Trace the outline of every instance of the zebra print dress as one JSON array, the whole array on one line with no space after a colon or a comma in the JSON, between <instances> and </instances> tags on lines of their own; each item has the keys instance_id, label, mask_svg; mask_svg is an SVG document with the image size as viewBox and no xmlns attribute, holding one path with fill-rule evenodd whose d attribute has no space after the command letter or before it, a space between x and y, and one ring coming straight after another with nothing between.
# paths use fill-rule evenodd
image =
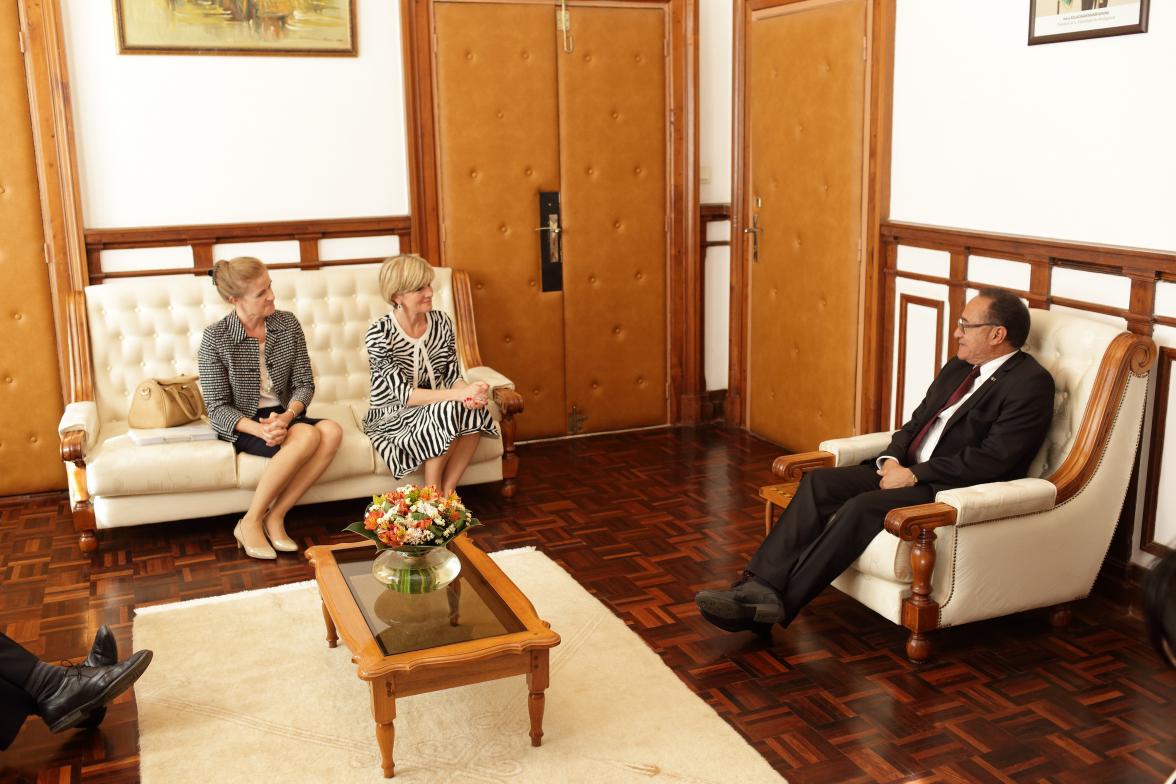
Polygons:
<instances>
[{"instance_id":1,"label":"zebra print dress","mask_svg":"<svg viewBox=\"0 0 1176 784\"><path fill-rule=\"evenodd\" d=\"M488 409L467 410L461 401L446 401L409 407L407 401L414 388L447 389L461 379L454 328L447 314L435 310L427 312L427 330L417 339L406 336L392 313L372 323L365 336L371 375L370 407L363 421L364 431L397 480L415 470L427 460L442 455L458 436L475 432L498 439L499 434Z\"/></svg>"}]
</instances>

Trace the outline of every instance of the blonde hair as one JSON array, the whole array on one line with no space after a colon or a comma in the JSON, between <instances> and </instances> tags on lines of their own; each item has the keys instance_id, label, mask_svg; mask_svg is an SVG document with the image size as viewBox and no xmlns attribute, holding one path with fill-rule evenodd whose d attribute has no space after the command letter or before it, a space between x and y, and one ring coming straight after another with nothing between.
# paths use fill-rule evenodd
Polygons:
<instances>
[{"instance_id":1,"label":"blonde hair","mask_svg":"<svg viewBox=\"0 0 1176 784\"><path fill-rule=\"evenodd\" d=\"M209 272L221 297L226 300L243 296L252 282L266 272L266 266L256 257L241 256L226 260L217 260Z\"/></svg>"},{"instance_id":2,"label":"blonde hair","mask_svg":"<svg viewBox=\"0 0 1176 784\"><path fill-rule=\"evenodd\" d=\"M397 295L415 291L432 282L434 275L434 270L424 258L415 254L402 254L385 259L382 265L379 276L380 292L385 301L395 306L394 299Z\"/></svg>"}]
</instances>

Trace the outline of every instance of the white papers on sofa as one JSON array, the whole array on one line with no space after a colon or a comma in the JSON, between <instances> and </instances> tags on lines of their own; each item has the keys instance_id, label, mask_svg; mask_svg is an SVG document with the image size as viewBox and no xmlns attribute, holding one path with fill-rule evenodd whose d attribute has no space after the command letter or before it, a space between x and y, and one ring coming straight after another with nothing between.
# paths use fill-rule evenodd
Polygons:
<instances>
[{"instance_id":1,"label":"white papers on sofa","mask_svg":"<svg viewBox=\"0 0 1176 784\"><path fill-rule=\"evenodd\" d=\"M199 420L184 425L168 428L140 429L129 429L128 434L133 443L139 446L157 444L209 440L215 439L216 435L212 428L206 421Z\"/></svg>"}]
</instances>

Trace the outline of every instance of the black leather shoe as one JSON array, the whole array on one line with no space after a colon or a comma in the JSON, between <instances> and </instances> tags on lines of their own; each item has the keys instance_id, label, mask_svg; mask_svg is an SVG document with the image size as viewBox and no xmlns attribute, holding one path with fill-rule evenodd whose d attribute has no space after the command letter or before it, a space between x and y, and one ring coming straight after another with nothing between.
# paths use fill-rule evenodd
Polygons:
<instances>
[{"instance_id":1,"label":"black leather shoe","mask_svg":"<svg viewBox=\"0 0 1176 784\"><path fill-rule=\"evenodd\" d=\"M108 625L103 624L97 632L89 654L82 665L88 667L115 665L118 661L117 642Z\"/></svg>"},{"instance_id":2,"label":"black leather shoe","mask_svg":"<svg viewBox=\"0 0 1176 784\"><path fill-rule=\"evenodd\" d=\"M730 590L704 590L696 593L696 602L703 617L714 625L726 631L754 631L760 634L769 634L772 626L783 621L786 614L776 591L754 579L743 579Z\"/></svg>"},{"instance_id":3,"label":"black leather shoe","mask_svg":"<svg viewBox=\"0 0 1176 784\"><path fill-rule=\"evenodd\" d=\"M152 659L152 651L144 650L134 654L122 663L108 666L89 667L82 665L69 667L62 684L55 693L37 706L37 710L53 733L78 726L90 719L92 713L132 686L146 669Z\"/></svg>"},{"instance_id":4,"label":"black leather shoe","mask_svg":"<svg viewBox=\"0 0 1176 784\"><path fill-rule=\"evenodd\" d=\"M117 642L109 627L104 624L96 634L89 654L82 665L88 667L115 665L118 661ZM98 727L105 718L107 711L106 705L102 705L83 719L77 726L83 729L92 729Z\"/></svg>"}]
</instances>

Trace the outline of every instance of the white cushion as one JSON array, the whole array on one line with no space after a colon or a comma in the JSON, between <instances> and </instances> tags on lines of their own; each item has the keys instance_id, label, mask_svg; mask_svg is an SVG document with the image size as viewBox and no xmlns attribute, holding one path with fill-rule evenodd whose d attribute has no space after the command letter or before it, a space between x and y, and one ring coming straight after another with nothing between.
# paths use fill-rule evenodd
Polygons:
<instances>
[{"instance_id":1,"label":"white cushion","mask_svg":"<svg viewBox=\"0 0 1176 784\"><path fill-rule=\"evenodd\" d=\"M96 447L87 454L87 486L91 495L139 495L229 489L236 487L236 465L232 444L218 440L136 446L127 434L128 426L125 421L102 424ZM174 519L196 516L177 509Z\"/></svg>"}]
</instances>

